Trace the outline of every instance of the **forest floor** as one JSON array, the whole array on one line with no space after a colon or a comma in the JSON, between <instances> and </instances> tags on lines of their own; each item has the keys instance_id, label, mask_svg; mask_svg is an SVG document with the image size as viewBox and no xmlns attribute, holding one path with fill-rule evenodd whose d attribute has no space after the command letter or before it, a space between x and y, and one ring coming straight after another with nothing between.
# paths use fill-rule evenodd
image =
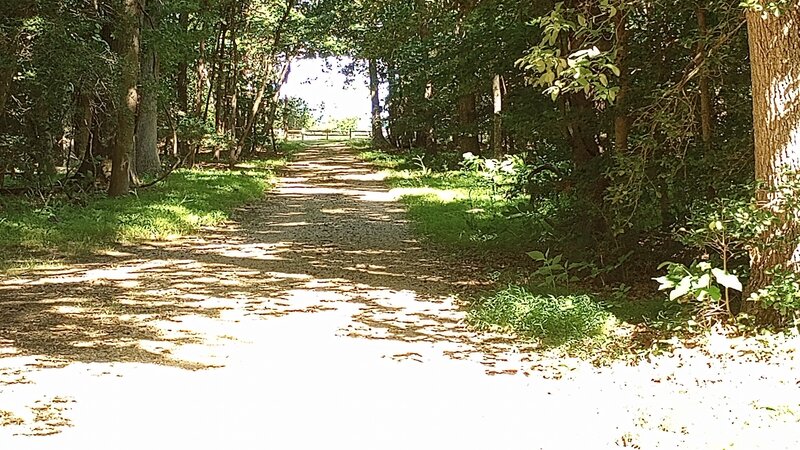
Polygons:
<instances>
[{"instance_id":1,"label":"forest floor","mask_svg":"<svg viewBox=\"0 0 800 450\"><path fill-rule=\"evenodd\" d=\"M786 449L800 446L800 361L796 338L760 345L754 341L711 335L705 344L650 357L632 365L621 361L602 368L577 359L556 358L503 336L470 331L459 295L481 288L483 269L421 244L410 232L403 206L377 173L342 144L308 147L286 167L276 188L262 200L239 210L228 223L176 241L124 245L103 254L51 267L19 269L0 276L0 449L95 449L172 448L215 449L298 448L396 449L417 448L502 449L621 448Z\"/></svg>"}]
</instances>

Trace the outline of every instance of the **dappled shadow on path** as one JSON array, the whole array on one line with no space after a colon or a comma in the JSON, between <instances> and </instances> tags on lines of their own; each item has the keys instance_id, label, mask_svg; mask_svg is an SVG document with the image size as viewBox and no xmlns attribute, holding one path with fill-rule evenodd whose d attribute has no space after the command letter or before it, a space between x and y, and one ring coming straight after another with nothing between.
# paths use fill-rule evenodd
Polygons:
<instances>
[{"instance_id":1,"label":"dappled shadow on path","mask_svg":"<svg viewBox=\"0 0 800 450\"><path fill-rule=\"evenodd\" d=\"M406 348L394 346L383 356L398 359L421 354L423 347L452 358L476 358L491 370L510 347L501 339L468 331L455 294L478 283L474 267L424 249L410 234L403 209L375 172L341 145L310 147L287 168L276 189L266 199L239 210L234 221L183 240L123 246L93 260L61 267L29 270L0 278L0 385L24 381L24 371L83 362L134 362L198 369L223 366L237 340L258 339L258 334L240 334L241 324L307 313L323 313L336 332L324 339L369 339L415 344ZM23 360L26 370L12 370Z\"/></svg>"}]
</instances>

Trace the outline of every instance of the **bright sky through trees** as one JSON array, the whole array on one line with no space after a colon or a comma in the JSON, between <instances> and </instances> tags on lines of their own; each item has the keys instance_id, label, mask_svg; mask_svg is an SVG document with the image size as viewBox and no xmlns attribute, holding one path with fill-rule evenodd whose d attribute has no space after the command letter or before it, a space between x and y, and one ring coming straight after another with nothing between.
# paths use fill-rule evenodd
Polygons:
<instances>
[{"instance_id":1,"label":"bright sky through trees","mask_svg":"<svg viewBox=\"0 0 800 450\"><path fill-rule=\"evenodd\" d=\"M366 76L357 72L354 79L350 79L341 73L341 68L350 62L347 58L338 59L334 58L314 58L299 60L293 63L290 77L282 89L282 96L297 97L304 99L314 111L315 119L321 115L320 106L324 101L325 109L322 124L351 117L359 117L359 129L368 129L370 112L369 95Z\"/></svg>"}]
</instances>

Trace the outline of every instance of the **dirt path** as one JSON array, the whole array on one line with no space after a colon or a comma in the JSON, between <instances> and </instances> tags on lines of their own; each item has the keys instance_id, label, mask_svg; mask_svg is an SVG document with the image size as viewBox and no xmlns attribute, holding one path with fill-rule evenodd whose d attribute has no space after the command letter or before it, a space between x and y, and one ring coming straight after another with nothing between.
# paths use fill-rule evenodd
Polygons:
<instances>
[{"instance_id":1,"label":"dirt path","mask_svg":"<svg viewBox=\"0 0 800 450\"><path fill-rule=\"evenodd\" d=\"M125 449L132 448L252 449L561 448L729 448L796 448L800 426L799 365L795 357L770 364L680 353L649 364L598 369L573 361L547 360L491 337L468 332L453 294L472 286L475 269L422 248L409 233L403 209L374 172L339 145L313 147L300 154L268 198L241 211L230 225L184 241L123 247L101 260L48 270L32 270L0 282L0 449Z\"/></svg>"}]
</instances>

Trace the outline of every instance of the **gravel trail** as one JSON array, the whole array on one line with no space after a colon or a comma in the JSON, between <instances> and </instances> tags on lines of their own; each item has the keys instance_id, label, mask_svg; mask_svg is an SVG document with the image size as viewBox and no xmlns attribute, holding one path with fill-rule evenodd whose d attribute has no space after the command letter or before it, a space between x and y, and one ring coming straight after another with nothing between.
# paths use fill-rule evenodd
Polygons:
<instances>
[{"instance_id":1,"label":"gravel trail","mask_svg":"<svg viewBox=\"0 0 800 450\"><path fill-rule=\"evenodd\" d=\"M0 450L47 449L472 449L737 448L792 449L800 447L800 372L796 339L780 343L782 351L771 359L748 343L721 339L701 348L680 350L637 365L599 368L574 360L553 360L495 336L469 332L455 294L475 288L478 268L423 247L410 233L403 207L377 174L342 145L333 143L307 148L284 171L277 187L263 200L240 210L229 224L180 241L124 246L94 261L0 277Z\"/></svg>"}]
</instances>

